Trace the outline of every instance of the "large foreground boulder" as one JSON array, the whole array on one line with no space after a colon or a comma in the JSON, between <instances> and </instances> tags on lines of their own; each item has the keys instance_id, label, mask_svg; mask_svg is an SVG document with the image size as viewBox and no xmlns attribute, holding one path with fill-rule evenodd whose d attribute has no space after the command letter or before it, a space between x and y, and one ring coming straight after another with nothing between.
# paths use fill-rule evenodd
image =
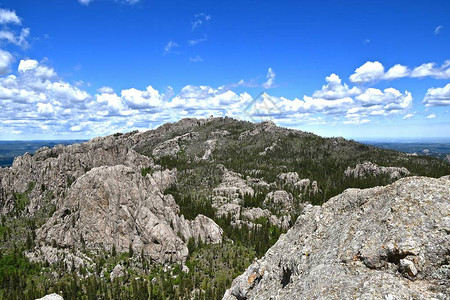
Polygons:
<instances>
[{"instance_id":1,"label":"large foreground boulder","mask_svg":"<svg viewBox=\"0 0 450 300\"><path fill-rule=\"evenodd\" d=\"M225 300L247 299L450 299L450 176L438 179L422 177L404 178L388 186L365 189L350 189L331 199L321 207L308 205L292 228L269 250L263 258L253 263L242 275L235 279L231 287L224 296Z\"/></svg>"}]
</instances>

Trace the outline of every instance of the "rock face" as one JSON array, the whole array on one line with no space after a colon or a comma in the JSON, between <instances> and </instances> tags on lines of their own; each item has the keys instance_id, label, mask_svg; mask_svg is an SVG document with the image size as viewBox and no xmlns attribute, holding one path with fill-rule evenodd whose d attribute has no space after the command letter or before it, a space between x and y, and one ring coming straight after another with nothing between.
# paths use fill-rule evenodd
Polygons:
<instances>
[{"instance_id":1,"label":"rock face","mask_svg":"<svg viewBox=\"0 0 450 300\"><path fill-rule=\"evenodd\" d=\"M282 173L277 176L278 181L282 186L286 186L291 187L295 189L301 193L305 193L309 191L311 193L315 193L319 192L319 190L318 185L316 181L311 182L309 178L302 179L301 180L297 172L289 172L287 173Z\"/></svg>"},{"instance_id":2,"label":"rock face","mask_svg":"<svg viewBox=\"0 0 450 300\"><path fill-rule=\"evenodd\" d=\"M178 216L179 208L173 197L162 193L176 178L176 171L161 171L143 176L140 171L123 165L115 166L94 168L78 179L72 184L64 201L53 215L37 232L37 239L41 245L48 245L55 244L60 247L65 248L71 247L95 249L104 247L110 251L114 245L118 252L127 252L130 246L139 253L141 249L155 261L161 263L168 260L179 261L184 261L188 254L187 246L177 235L178 231L186 239L200 237L204 242L217 243L222 240L222 229L207 217L200 215L193 221L188 221Z\"/></svg>"},{"instance_id":3,"label":"rock face","mask_svg":"<svg viewBox=\"0 0 450 300\"><path fill-rule=\"evenodd\" d=\"M364 177L370 176L387 175L392 179L398 179L405 176L409 176L410 172L406 168L402 167L401 168L397 167L389 167L379 166L373 163L369 162L365 162L362 164L358 164L353 168L348 167L344 174L345 176Z\"/></svg>"},{"instance_id":4,"label":"rock face","mask_svg":"<svg viewBox=\"0 0 450 300\"><path fill-rule=\"evenodd\" d=\"M241 179L242 175L231 171L225 170L220 185L213 190L214 195L219 196L225 197L231 199L243 198L245 194L254 195L254 190L246 184L245 180Z\"/></svg>"},{"instance_id":5,"label":"rock face","mask_svg":"<svg viewBox=\"0 0 450 300\"><path fill-rule=\"evenodd\" d=\"M308 205L293 227L259 260L254 262L242 275L235 279L231 287L226 293L223 299L231 300L242 299L450 299L450 175L439 179L420 177L412 177L401 179L388 186L365 189L350 189L331 199L321 207Z\"/></svg>"},{"instance_id":6,"label":"rock face","mask_svg":"<svg viewBox=\"0 0 450 300\"><path fill-rule=\"evenodd\" d=\"M278 209L276 210L284 213L289 212L293 205L293 198L292 194L289 193L284 190L280 190L272 192L271 192L267 194L263 204L268 207L272 207Z\"/></svg>"},{"instance_id":7,"label":"rock face","mask_svg":"<svg viewBox=\"0 0 450 300\"><path fill-rule=\"evenodd\" d=\"M171 156L175 156L181 149L180 145L182 142L189 141L195 138L197 136L193 133L186 133L186 134L179 136L176 137L163 142L156 146L152 153L155 157Z\"/></svg>"},{"instance_id":8,"label":"rock face","mask_svg":"<svg viewBox=\"0 0 450 300\"><path fill-rule=\"evenodd\" d=\"M126 134L113 135L102 138L95 138L88 142L66 146L59 145L51 149L47 147L39 149L34 155L26 154L16 158L10 168L0 168L0 202L2 209L1 214L10 213L14 208L14 192L24 193L32 183L34 187L29 193L28 197L30 201L27 210L33 212L39 208L46 193L50 192L57 197L63 193L71 184L74 180L93 168L103 166L111 166L119 164L141 168L155 165L151 159L134 151L132 147L142 138L143 134L134 132Z\"/></svg>"}]
</instances>

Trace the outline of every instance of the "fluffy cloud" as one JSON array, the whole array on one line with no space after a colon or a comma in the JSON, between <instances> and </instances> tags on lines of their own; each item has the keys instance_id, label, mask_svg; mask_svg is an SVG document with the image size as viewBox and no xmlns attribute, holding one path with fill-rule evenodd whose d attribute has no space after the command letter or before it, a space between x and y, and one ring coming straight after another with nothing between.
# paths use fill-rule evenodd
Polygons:
<instances>
[{"instance_id":1,"label":"fluffy cloud","mask_svg":"<svg viewBox=\"0 0 450 300\"><path fill-rule=\"evenodd\" d=\"M408 67L398 64L396 64L387 71L382 78L386 80L390 80L394 79L401 78L409 76L410 72L410 71L408 68Z\"/></svg>"},{"instance_id":2,"label":"fluffy cloud","mask_svg":"<svg viewBox=\"0 0 450 300\"><path fill-rule=\"evenodd\" d=\"M436 118L436 114L432 113L433 114L429 114L427 117L427 119L432 119Z\"/></svg>"},{"instance_id":3,"label":"fluffy cloud","mask_svg":"<svg viewBox=\"0 0 450 300\"><path fill-rule=\"evenodd\" d=\"M370 88L355 98L364 106L380 105L381 104L387 108L393 105L399 108L406 108L410 105L412 101L412 97L410 93L406 91L405 94L403 94L397 90L393 88L388 88L383 91L374 88Z\"/></svg>"},{"instance_id":4,"label":"fluffy cloud","mask_svg":"<svg viewBox=\"0 0 450 300\"><path fill-rule=\"evenodd\" d=\"M441 67L436 67L436 63L425 63L411 70L406 66L399 64L392 66L386 73L383 65L377 61L373 62L369 61L354 71L356 72L349 77L350 81L357 84L364 84L376 82L382 80L391 80L406 77L418 78L429 77L433 77L439 79L446 79L450 78L450 60L446 60Z\"/></svg>"},{"instance_id":5,"label":"fluffy cloud","mask_svg":"<svg viewBox=\"0 0 450 300\"><path fill-rule=\"evenodd\" d=\"M14 57L8 52L0 49L0 75L3 75L8 73L9 71L10 73L11 64L13 63L14 59Z\"/></svg>"},{"instance_id":6,"label":"fluffy cloud","mask_svg":"<svg viewBox=\"0 0 450 300\"><path fill-rule=\"evenodd\" d=\"M43 114L49 114L54 113L55 110L52 104L50 103L38 103L36 104L37 108L37 112Z\"/></svg>"},{"instance_id":7,"label":"fluffy cloud","mask_svg":"<svg viewBox=\"0 0 450 300\"><path fill-rule=\"evenodd\" d=\"M437 68L435 63L427 63L423 64L420 66L413 69L411 73L411 77L416 77L420 78L427 77L433 77L439 79L449 79L450 77L450 60L446 60L442 65L442 66Z\"/></svg>"},{"instance_id":8,"label":"fluffy cloud","mask_svg":"<svg viewBox=\"0 0 450 300\"><path fill-rule=\"evenodd\" d=\"M368 61L363 65L359 67L354 71L356 72L349 77L350 81L357 84L361 84L371 82L377 81L378 80L384 76L384 67L381 63L377 61L373 62Z\"/></svg>"},{"instance_id":9,"label":"fluffy cloud","mask_svg":"<svg viewBox=\"0 0 450 300\"><path fill-rule=\"evenodd\" d=\"M27 59L29 60L21 60L18 67L18 71L21 72L25 72L27 71L36 69L38 66L38 62L35 60Z\"/></svg>"},{"instance_id":10,"label":"fluffy cloud","mask_svg":"<svg viewBox=\"0 0 450 300\"><path fill-rule=\"evenodd\" d=\"M411 117L408 112L412 106L412 95L408 92L401 92L393 88L379 89L360 86L350 86L342 82L338 75L332 74L325 78L325 84L310 95L291 99L273 96L264 92L254 98L247 92L237 93L232 88L250 86L242 80L236 84L225 85L218 87L188 85L175 92L169 86L163 93L152 86L141 89L131 88L117 91L107 86L99 87L96 94L92 95L77 86L64 81L59 77L55 70L44 63L29 59L18 62L17 73L0 77L0 104L2 109L0 130L7 132L16 132L65 134L69 136L84 134L89 135L102 135L120 131L139 130L149 129L161 124L178 120L183 117L191 117L226 116L255 121L265 120L269 117L278 123L288 126L334 123L357 125L373 122L385 116L397 115L406 119ZM273 87L275 76L273 70L269 68L265 85ZM429 95L436 95L442 92L429 89Z\"/></svg>"},{"instance_id":11,"label":"fluffy cloud","mask_svg":"<svg viewBox=\"0 0 450 300\"><path fill-rule=\"evenodd\" d=\"M432 88L428 89L423 101L424 105L429 107L432 106L449 106L450 104L450 83L445 86L441 88Z\"/></svg>"},{"instance_id":12,"label":"fluffy cloud","mask_svg":"<svg viewBox=\"0 0 450 300\"><path fill-rule=\"evenodd\" d=\"M68 115L76 114L85 109L85 102L89 100L90 96L87 92L83 91L78 88L58 79L56 72L51 68L39 63L34 60L22 60L19 64L17 76L12 74L0 78L0 105L2 109L2 114L0 118L2 122L13 121L7 126L14 126L14 130L22 126L31 126L29 122L37 122L36 129L41 122L43 117L48 120L60 118L61 125Z\"/></svg>"},{"instance_id":13,"label":"fluffy cloud","mask_svg":"<svg viewBox=\"0 0 450 300\"><path fill-rule=\"evenodd\" d=\"M269 68L266 76L267 80L262 86L266 89L272 88L274 85L274 83L276 75L272 68Z\"/></svg>"},{"instance_id":14,"label":"fluffy cloud","mask_svg":"<svg viewBox=\"0 0 450 300\"><path fill-rule=\"evenodd\" d=\"M6 9L0 9L0 24L16 24L20 25L21 23L21 22L20 18L16 15L15 11L13 11Z\"/></svg>"},{"instance_id":15,"label":"fluffy cloud","mask_svg":"<svg viewBox=\"0 0 450 300\"><path fill-rule=\"evenodd\" d=\"M126 115L127 110L123 102L122 98L113 92L106 91L108 92L103 92L95 96L96 100L96 104L99 104L95 110L97 114L102 116L111 115L119 115L121 114ZM91 104L92 108L96 106Z\"/></svg>"},{"instance_id":16,"label":"fluffy cloud","mask_svg":"<svg viewBox=\"0 0 450 300\"><path fill-rule=\"evenodd\" d=\"M316 98L321 98L329 100L333 100L347 97L351 97L356 95L361 94L361 89L357 87L353 87L350 89L347 84L342 84L339 76L333 73L325 79L327 84L322 86L322 89L314 92L312 96Z\"/></svg>"},{"instance_id":17,"label":"fluffy cloud","mask_svg":"<svg viewBox=\"0 0 450 300\"><path fill-rule=\"evenodd\" d=\"M162 95L156 90L152 86L148 86L145 91L138 90L134 88L125 90L123 90L121 94L122 98L129 108L133 109L146 109L155 108L163 106L162 102L164 98L164 95Z\"/></svg>"}]
</instances>

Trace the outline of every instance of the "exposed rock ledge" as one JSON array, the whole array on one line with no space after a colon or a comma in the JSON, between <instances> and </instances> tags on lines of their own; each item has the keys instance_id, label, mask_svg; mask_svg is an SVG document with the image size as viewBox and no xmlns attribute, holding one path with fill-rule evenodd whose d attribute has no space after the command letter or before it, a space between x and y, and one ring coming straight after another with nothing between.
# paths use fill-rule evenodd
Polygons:
<instances>
[{"instance_id":1,"label":"exposed rock ledge","mask_svg":"<svg viewBox=\"0 0 450 300\"><path fill-rule=\"evenodd\" d=\"M364 177L369 176L388 175L391 180L400 178L405 176L409 176L411 172L404 167L389 167L379 166L376 164L369 162L365 162L361 164L358 164L353 168L348 167L344 173L345 176Z\"/></svg>"},{"instance_id":2,"label":"exposed rock ledge","mask_svg":"<svg viewBox=\"0 0 450 300\"><path fill-rule=\"evenodd\" d=\"M439 179L420 177L412 177L401 179L391 185L366 189L350 189L331 199L321 207L308 205L292 228L270 249L262 259L256 261L240 276L234 280L231 288L225 292L224 300L250 299L450 299L450 175Z\"/></svg>"},{"instance_id":3,"label":"exposed rock ledge","mask_svg":"<svg viewBox=\"0 0 450 300\"><path fill-rule=\"evenodd\" d=\"M189 238L199 238L208 243L218 243L222 241L222 229L212 220L202 215L198 215L194 221L185 220L183 216L179 217L179 208L174 199L171 195L164 195L163 191L176 179L176 170L159 171L142 177L140 170L122 165L94 168L76 180L68 190L67 196L50 219L37 231L37 239L41 246L55 245L64 248L79 248L84 247L91 249L105 248L111 250L114 244L118 252L126 252L130 244L138 253L142 250L155 261L162 263L169 260L178 261L184 261L188 254L186 243ZM185 242L179 237L178 232L184 238Z\"/></svg>"}]
</instances>

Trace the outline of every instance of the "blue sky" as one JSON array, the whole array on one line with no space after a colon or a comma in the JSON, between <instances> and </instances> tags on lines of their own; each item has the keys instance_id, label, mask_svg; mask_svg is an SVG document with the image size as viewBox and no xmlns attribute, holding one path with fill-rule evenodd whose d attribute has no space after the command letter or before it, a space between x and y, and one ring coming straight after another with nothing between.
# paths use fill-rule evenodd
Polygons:
<instances>
[{"instance_id":1,"label":"blue sky","mask_svg":"<svg viewBox=\"0 0 450 300\"><path fill-rule=\"evenodd\" d=\"M450 138L450 1L292 1L189 1L111 0L19 0L0 2L0 139L64 139L89 138L121 131L145 130L186 117L228 116L253 121L271 119L279 125L310 131L326 136L341 136L358 139L393 139Z\"/></svg>"}]
</instances>

